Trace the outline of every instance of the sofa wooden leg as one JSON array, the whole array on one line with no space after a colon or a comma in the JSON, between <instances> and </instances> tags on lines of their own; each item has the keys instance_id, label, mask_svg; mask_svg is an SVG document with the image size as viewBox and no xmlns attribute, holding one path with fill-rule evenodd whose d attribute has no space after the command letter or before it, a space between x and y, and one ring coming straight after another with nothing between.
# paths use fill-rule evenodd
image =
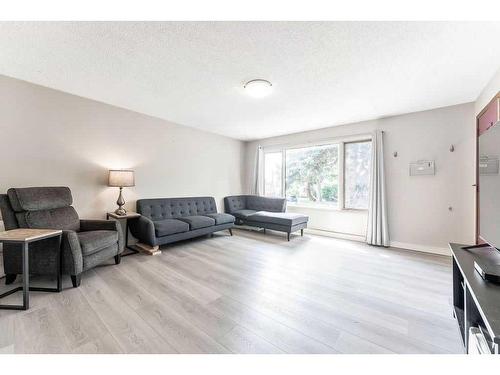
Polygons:
<instances>
[{"instance_id":1,"label":"sofa wooden leg","mask_svg":"<svg viewBox=\"0 0 500 375\"><path fill-rule=\"evenodd\" d=\"M73 287L76 288L80 286L81 282L81 274L77 274L79 275L71 275L71 279Z\"/></svg>"},{"instance_id":2,"label":"sofa wooden leg","mask_svg":"<svg viewBox=\"0 0 500 375\"><path fill-rule=\"evenodd\" d=\"M8 285L13 284L17 277L17 274L6 274L5 280L5 284Z\"/></svg>"},{"instance_id":3,"label":"sofa wooden leg","mask_svg":"<svg viewBox=\"0 0 500 375\"><path fill-rule=\"evenodd\" d=\"M301 229L301 235L302 237L304 233L304 229Z\"/></svg>"},{"instance_id":4,"label":"sofa wooden leg","mask_svg":"<svg viewBox=\"0 0 500 375\"><path fill-rule=\"evenodd\" d=\"M290 232L287 232L287 241L290 241Z\"/></svg>"},{"instance_id":5,"label":"sofa wooden leg","mask_svg":"<svg viewBox=\"0 0 500 375\"><path fill-rule=\"evenodd\" d=\"M230 236L233 236L233 233L231 228L227 229L229 230Z\"/></svg>"},{"instance_id":6,"label":"sofa wooden leg","mask_svg":"<svg viewBox=\"0 0 500 375\"><path fill-rule=\"evenodd\" d=\"M116 255L114 258L116 266L117 265L121 263L121 254Z\"/></svg>"}]
</instances>

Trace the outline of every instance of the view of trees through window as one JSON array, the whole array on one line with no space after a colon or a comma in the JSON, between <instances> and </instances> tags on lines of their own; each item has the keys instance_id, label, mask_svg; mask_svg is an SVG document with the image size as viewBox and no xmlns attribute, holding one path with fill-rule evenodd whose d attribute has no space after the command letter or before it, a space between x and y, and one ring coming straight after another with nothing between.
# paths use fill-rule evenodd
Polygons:
<instances>
[{"instance_id":1,"label":"view of trees through window","mask_svg":"<svg viewBox=\"0 0 500 375\"><path fill-rule=\"evenodd\" d=\"M345 186L345 208L356 209L368 209L369 197L370 172L371 150L372 144L370 140L362 142L346 143L344 146L344 158L345 170L344 174Z\"/></svg>"},{"instance_id":2,"label":"view of trees through window","mask_svg":"<svg viewBox=\"0 0 500 375\"><path fill-rule=\"evenodd\" d=\"M272 151L264 153L264 195L276 197L285 195L289 203L307 206L316 206L321 205L329 207L345 209L368 209L372 142L368 140L350 142L342 142L323 145L295 148L287 148L276 151ZM342 185L339 181L343 181Z\"/></svg>"},{"instance_id":3,"label":"view of trees through window","mask_svg":"<svg viewBox=\"0 0 500 375\"><path fill-rule=\"evenodd\" d=\"M265 154L264 159L264 195L271 197L278 197L282 196L282 152L280 151L278 152L270 152Z\"/></svg>"},{"instance_id":4,"label":"view of trees through window","mask_svg":"<svg viewBox=\"0 0 500 375\"><path fill-rule=\"evenodd\" d=\"M330 145L318 146L292 149L287 149L285 154L286 158L286 198L291 202L305 204L319 204L332 205L336 206L338 202L339 181L338 177L339 165L339 147L335 144Z\"/></svg>"}]
</instances>

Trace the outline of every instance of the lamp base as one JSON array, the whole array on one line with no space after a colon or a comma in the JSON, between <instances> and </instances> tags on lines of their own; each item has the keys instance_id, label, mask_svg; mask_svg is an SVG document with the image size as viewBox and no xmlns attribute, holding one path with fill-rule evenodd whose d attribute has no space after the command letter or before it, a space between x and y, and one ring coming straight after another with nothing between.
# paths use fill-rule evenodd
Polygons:
<instances>
[{"instance_id":1,"label":"lamp base","mask_svg":"<svg viewBox=\"0 0 500 375\"><path fill-rule=\"evenodd\" d=\"M117 201L118 209L115 210L115 214L122 216L126 215L127 212L126 211L123 207L125 205L125 201L122 194L122 187L120 187L118 200Z\"/></svg>"},{"instance_id":2,"label":"lamp base","mask_svg":"<svg viewBox=\"0 0 500 375\"><path fill-rule=\"evenodd\" d=\"M121 216L125 216L127 213L127 211L123 208L121 207L119 208L114 211L115 213L116 214Z\"/></svg>"}]
</instances>

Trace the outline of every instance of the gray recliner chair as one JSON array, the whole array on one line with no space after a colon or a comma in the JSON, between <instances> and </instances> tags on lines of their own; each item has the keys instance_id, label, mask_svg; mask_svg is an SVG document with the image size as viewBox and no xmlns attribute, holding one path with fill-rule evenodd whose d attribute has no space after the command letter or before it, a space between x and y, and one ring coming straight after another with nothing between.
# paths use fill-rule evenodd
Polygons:
<instances>
[{"instance_id":1,"label":"gray recliner chair","mask_svg":"<svg viewBox=\"0 0 500 375\"><path fill-rule=\"evenodd\" d=\"M59 229L63 230L62 247L63 260L62 265L63 274L70 274L74 288L80 285L82 272L92 268L106 260L114 257L115 264L119 264L124 247L124 243L121 225L115 220L80 220L76 211L72 206L73 201L70 189L66 187L32 187L30 188L11 188L4 194L0 194L0 208L6 230L20 228ZM30 244L29 262L31 274L40 275L55 275L58 238L50 238ZM3 261L7 284L13 284L18 274L22 274L22 252L13 244L3 244Z\"/></svg>"}]
</instances>

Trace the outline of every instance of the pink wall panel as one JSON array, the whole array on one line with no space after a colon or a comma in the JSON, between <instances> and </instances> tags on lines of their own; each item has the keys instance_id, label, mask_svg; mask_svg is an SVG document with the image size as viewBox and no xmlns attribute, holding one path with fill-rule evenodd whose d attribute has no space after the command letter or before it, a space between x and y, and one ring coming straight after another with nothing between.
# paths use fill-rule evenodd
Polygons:
<instances>
[{"instance_id":1,"label":"pink wall panel","mask_svg":"<svg viewBox=\"0 0 500 375\"><path fill-rule=\"evenodd\" d=\"M499 102L499 97L489 104L486 110L480 117L478 120L478 132L480 136L484 132L499 120L499 108L498 110Z\"/></svg>"}]
</instances>

